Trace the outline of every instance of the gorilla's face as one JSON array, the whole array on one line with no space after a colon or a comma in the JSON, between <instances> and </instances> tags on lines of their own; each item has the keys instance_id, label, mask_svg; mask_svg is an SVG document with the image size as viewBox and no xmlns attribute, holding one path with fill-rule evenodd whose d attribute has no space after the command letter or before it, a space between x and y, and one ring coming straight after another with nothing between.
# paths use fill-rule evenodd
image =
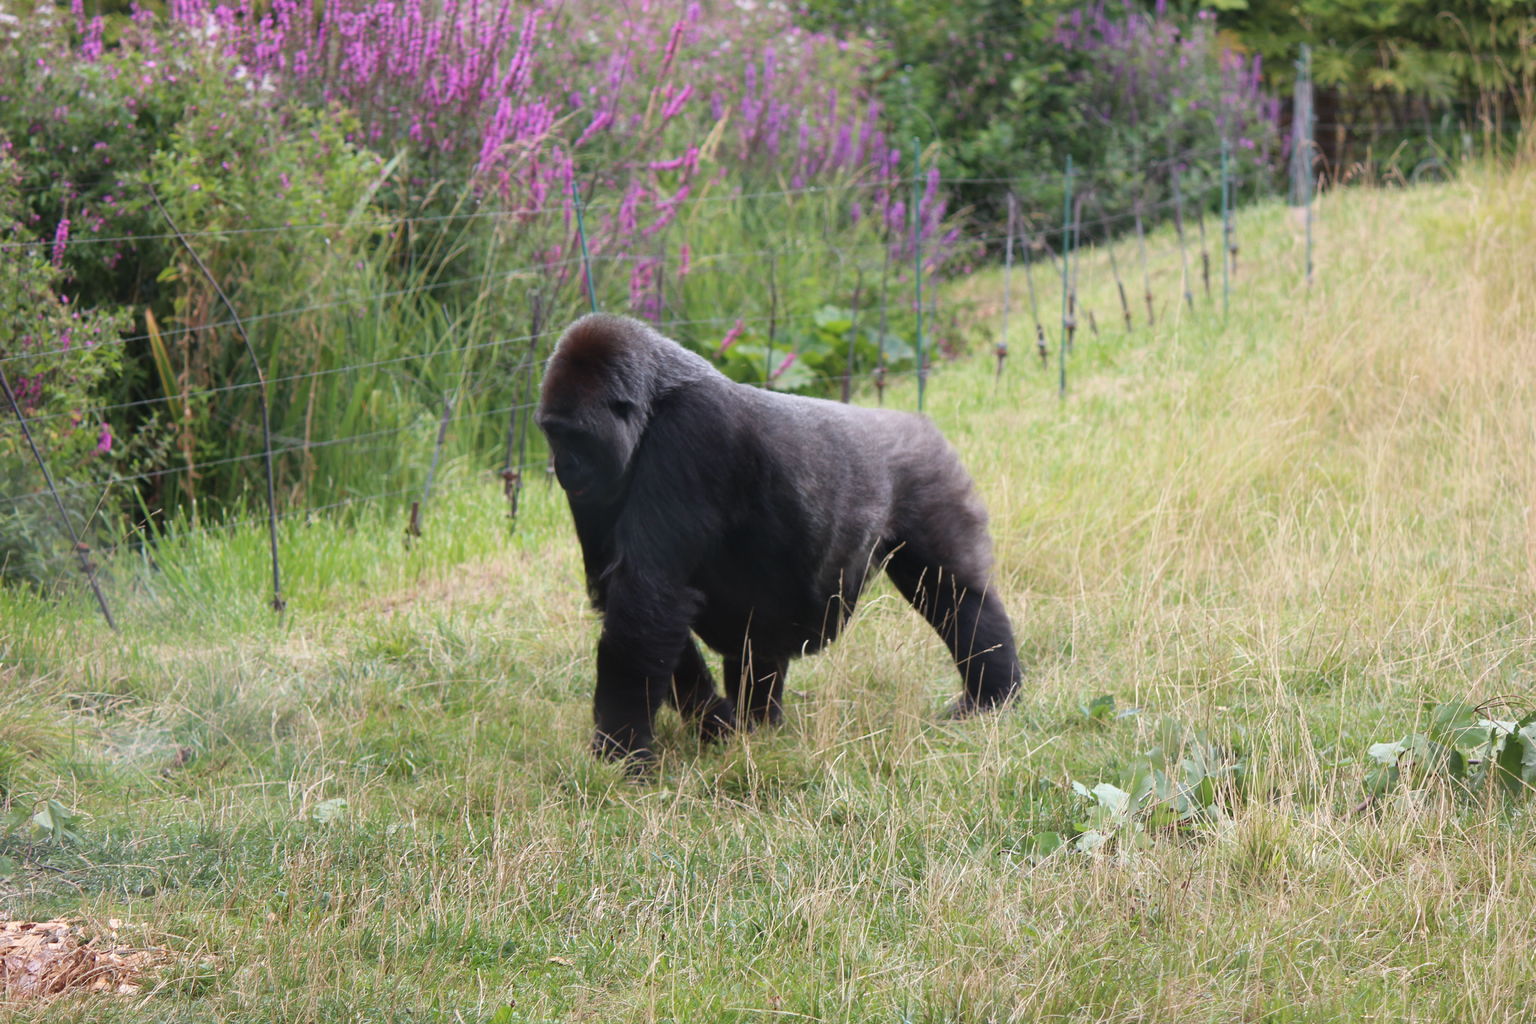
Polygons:
<instances>
[{"instance_id":1,"label":"gorilla's face","mask_svg":"<svg viewBox=\"0 0 1536 1024\"><path fill-rule=\"evenodd\" d=\"M648 335L613 330L603 318L592 318L576 324L566 333L547 367L536 420L549 441L558 480L573 504L595 509L615 505L623 499L629 468L649 421L655 385L653 344Z\"/></svg>"},{"instance_id":2,"label":"gorilla's face","mask_svg":"<svg viewBox=\"0 0 1536 1024\"><path fill-rule=\"evenodd\" d=\"M628 465L640 438L641 425L635 404L623 398L610 397L575 404L567 408L546 409L540 413L539 424L549 441L557 479L572 502L590 506L606 506L617 502L622 495Z\"/></svg>"}]
</instances>

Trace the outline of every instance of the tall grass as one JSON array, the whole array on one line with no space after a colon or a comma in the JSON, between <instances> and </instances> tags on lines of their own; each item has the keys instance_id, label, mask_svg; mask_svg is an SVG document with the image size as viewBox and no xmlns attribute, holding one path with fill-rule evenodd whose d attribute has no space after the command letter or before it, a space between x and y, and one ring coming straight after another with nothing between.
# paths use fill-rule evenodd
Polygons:
<instances>
[{"instance_id":1,"label":"tall grass","mask_svg":"<svg viewBox=\"0 0 1536 1024\"><path fill-rule=\"evenodd\" d=\"M259 534L171 539L151 567L114 569L125 633L110 637L79 607L2 592L4 699L34 716L25 749L7 728L13 807L52 797L80 812L78 844L55 844L23 827L2 842L18 867L0 885L0 909L16 918L71 913L180 953L151 995L7 1006L17 1020L539 1020L1112 1021L1527 1020L1535 1013L1531 803L1481 803L1432 784L1362 806L1366 746L1413 731L1422 701L1531 693L1536 667L1535 285L1523 262L1536 240L1536 180L1514 173L1410 192L1341 192L1321 199L1318 274L1303 285L1300 228L1280 206L1244 212L1245 251L1290 254L1241 271L1230 317L1203 301L1189 313L1170 279L1156 330L1079 336L1065 403L1047 373L1014 360L998 385L989 360L949 365L929 383L930 410L960 448L992 511L1000 579L1031 673L1016 709L964 724L935 717L957 683L940 644L887 586L876 587L837 646L793 668L786 726L703 751L669 718L659 777L639 787L585 755L595 624L583 607L579 559L557 491L532 486L514 530L494 484L454 475L409 550L394 522L288 524L293 603L281 621L262 606ZM1088 809L1067 783L1109 780L1149 747L1167 718L1244 762L1247 782L1206 825L1040 860L1033 837L1072 830ZM1102 253L1084 256L1083 303L1108 309L1113 292ZM1102 722L1078 707L1104 693L1135 713ZM963 286L978 307L997 294L995 270ZM898 382L886 402L911 406L911 382Z\"/></svg>"}]
</instances>

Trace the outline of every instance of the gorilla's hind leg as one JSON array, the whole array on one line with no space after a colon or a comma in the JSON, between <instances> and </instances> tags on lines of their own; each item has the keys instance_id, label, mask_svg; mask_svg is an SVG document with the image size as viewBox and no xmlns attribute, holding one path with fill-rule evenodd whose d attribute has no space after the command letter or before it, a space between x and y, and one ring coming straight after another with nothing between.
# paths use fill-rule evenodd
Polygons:
<instances>
[{"instance_id":1,"label":"gorilla's hind leg","mask_svg":"<svg viewBox=\"0 0 1536 1024\"><path fill-rule=\"evenodd\" d=\"M682 717L698 724L702 741L709 742L720 739L734 730L736 723L736 710L733 702L716 691L713 678L696 643L691 640L685 646L674 673L671 700Z\"/></svg>"},{"instance_id":2,"label":"gorilla's hind leg","mask_svg":"<svg viewBox=\"0 0 1536 1024\"><path fill-rule=\"evenodd\" d=\"M899 547L888 557L886 572L903 595L937 631L952 654L963 681L964 693L951 709L951 715L960 716L1002 705L1016 692L1022 676L1009 619L998 597L984 586L971 586L946 568L922 558L909 547Z\"/></svg>"},{"instance_id":3,"label":"gorilla's hind leg","mask_svg":"<svg viewBox=\"0 0 1536 1024\"><path fill-rule=\"evenodd\" d=\"M723 662L725 682L728 692L735 688L738 717L744 726L750 728L762 724L779 725L783 717L783 689L788 667L788 659L770 661L760 658L754 660L748 651L746 657L726 657Z\"/></svg>"}]
</instances>

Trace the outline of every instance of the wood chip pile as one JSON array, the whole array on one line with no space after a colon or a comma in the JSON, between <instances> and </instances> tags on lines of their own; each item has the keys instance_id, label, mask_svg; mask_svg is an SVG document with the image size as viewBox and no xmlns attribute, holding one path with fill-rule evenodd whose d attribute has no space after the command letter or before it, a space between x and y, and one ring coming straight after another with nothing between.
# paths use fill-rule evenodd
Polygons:
<instances>
[{"instance_id":1,"label":"wood chip pile","mask_svg":"<svg viewBox=\"0 0 1536 1024\"><path fill-rule=\"evenodd\" d=\"M144 971L165 960L165 950L122 947L115 940L120 921L110 921L108 933L85 938L79 921L60 919L44 922L0 921L0 1000L30 999L80 991L134 994L141 990Z\"/></svg>"}]
</instances>

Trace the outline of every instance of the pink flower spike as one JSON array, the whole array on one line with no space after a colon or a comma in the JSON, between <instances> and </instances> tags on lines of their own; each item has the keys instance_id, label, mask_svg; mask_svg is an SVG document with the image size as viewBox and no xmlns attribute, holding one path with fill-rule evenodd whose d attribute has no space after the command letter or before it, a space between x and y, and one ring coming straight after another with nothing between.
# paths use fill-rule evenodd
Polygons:
<instances>
[{"instance_id":1,"label":"pink flower spike","mask_svg":"<svg viewBox=\"0 0 1536 1024\"><path fill-rule=\"evenodd\" d=\"M104 455L110 453L113 443L113 436L109 424L102 422L100 426L98 441L94 451L96 455Z\"/></svg>"},{"instance_id":2,"label":"pink flower spike","mask_svg":"<svg viewBox=\"0 0 1536 1024\"><path fill-rule=\"evenodd\" d=\"M664 105L662 116L664 120L669 120L677 115L693 94L693 84L689 83L673 98Z\"/></svg>"},{"instance_id":3,"label":"pink flower spike","mask_svg":"<svg viewBox=\"0 0 1536 1024\"><path fill-rule=\"evenodd\" d=\"M664 79L670 70L676 55L685 25L686 15L684 19L679 19L673 26L657 79Z\"/></svg>"},{"instance_id":4,"label":"pink flower spike","mask_svg":"<svg viewBox=\"0 0 1536 1024\"><path fill-rule=\"evenodd\" d=\"M604 111L596 116L583 133L572 145L573 149L578 148L612 122L612 114L608 111Z\"/></svg>"},{"instance_id":5,"label":"pink flower spike","mask_svg":"<svg viewBox=\"0 0 1536 1024\"><path fill-rule=\"evenodd\" d=\"M70 219L62 218L56 228L55 236L52 249L52 264L57 268L62 267L64 257L68 243L70 231Z\"/></svg>"},{"instance_id":6,"label":"pink flower spike","mask_svg":"<svg viewBox=\"0 0 1536 1024\"><path fill-rule=\"evenodd\" d=\"M744 332L744 324L742 319L738 318L733 326L728 330L716 352L716 358L723 356L728 349L735 343Z\"/></svg>"}]
</instances>

